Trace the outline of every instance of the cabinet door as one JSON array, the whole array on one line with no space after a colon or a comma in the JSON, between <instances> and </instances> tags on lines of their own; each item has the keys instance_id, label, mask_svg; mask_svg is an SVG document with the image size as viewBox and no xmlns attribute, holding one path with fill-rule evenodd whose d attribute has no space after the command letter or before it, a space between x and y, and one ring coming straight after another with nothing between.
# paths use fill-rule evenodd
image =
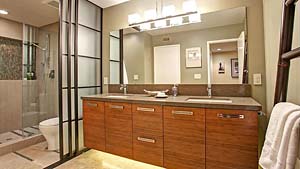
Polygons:
<instances>
[{"instance_id":1,"label":"cabinet door","mask_svg":"<svg viewBox=\"0 0 300 169\"><path fill-rule=\"evenodd\" d=\"M258 126L257 114L256 112L236 110L208 109L206 111L206 169L258 169L258 131L257 124Z\"/></svg>"},{"instance_id":2,"label":"cabinet door","mask_svg":"<svg viewBox=\"0 0 300 169\"><path fill-rule=\"evenodd\" d=\"M102 102L84 100L83 103L83 119L84 139L84 143L85 147L86 147L102 151L105 151L105 137L104 116L104 103Z\"/></svg>"},{"instance_id":3,"label":"cabinet door","mask_svg":"<svg viewBox=\"0 0 300 169\"><path fill-rule=\"evenodd\" d=\"M200 108L168 107L170 106L166 106L163 110L164 116L164 167L171 169L205 169L205 110Z\"/></svg>"},{"instance_id":4,"label":"cabinet door","mask_svg":"<svg viewBox=\"0 0 300 169\"><path fill-rule=\"evenodd\" d=\"M159 166L163 166L163 123L162 110L162 106L154 105L132 104L133 120L133 159L139 161Z\"/></svg>"},{"instance_id":5,"label":"cabinet door","mask_svg":"<svg viewBox=\"0 0 300 169\"><path fill-rule=\"evenodd\" d=\"M106 143L106 151L110 153L129 158L132 158L132 119L131 104L125 103L106 102L105 105L105 109Z\"/></svg>"}]
</instances>

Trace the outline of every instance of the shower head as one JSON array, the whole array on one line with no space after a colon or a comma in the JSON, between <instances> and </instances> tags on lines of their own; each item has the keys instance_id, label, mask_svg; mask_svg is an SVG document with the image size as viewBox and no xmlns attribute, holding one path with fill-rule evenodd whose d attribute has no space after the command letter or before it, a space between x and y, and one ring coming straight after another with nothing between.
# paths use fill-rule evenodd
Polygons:
<instances>
[{"instance_id":1,"label":"shower head","mask_svg":"<svg viewBox=\"0 0 300 169\"><path fill-rule=\"evenodd\" d=\"M42 51L46 51L47 49L40 46L34 43L32 43L32 45L42 50Z\"/></svg>"}]
</instances>

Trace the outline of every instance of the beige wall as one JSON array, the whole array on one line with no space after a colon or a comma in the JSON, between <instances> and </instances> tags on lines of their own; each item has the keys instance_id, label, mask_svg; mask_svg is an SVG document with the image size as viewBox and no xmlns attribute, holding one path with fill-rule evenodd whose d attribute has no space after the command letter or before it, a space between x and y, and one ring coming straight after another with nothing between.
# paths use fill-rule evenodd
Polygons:
<instances>
[{"instance_id":1,"label":"beige wall","mask_svg":"<svg viewBox=\"0 0 300 169\"><path fill-rule=\"evenodd\" d=\"M20 23L5 19L0 17L0 36L15 39L22 40L23 38L23 25Z\"/></svg>"},{"instance_id":2,"label":"beige wall","mask_svg":"<svg viewBox=\"0 0 300 169\"><path fill-rule=\"evenodd\" d=\"M238 54L237 51L232 51L234 52L229 52L213 53L212 56L212 69L213 67L212 74L212 84L238 84L239 82L239 78L232 78L231 75L231 59L236 58L238 58ZM221 62L225 64L225 73L223 74L218 74L219 64Z\"/></svg>"},{"instance_id":3,"label":"beige wall","mask_svg":"<svg viewBox=\"0 0 300 169\"><path fill-rule=\"evenodd\" d=\"M274 94L276 78L277 70L277 63L279 55L279 44L280 34L281 20L282 4L282 0L264 0L264 11L265 43L265 52L267 87L266 91L267 95L267 112L270 113L272 109L273 105ZM300 80L299 76L300 68L300 59L296 60L292 61L290 73L290 76L288 92L288 101L293 102L300 105ZM293 47L300 47L300 22L299 24L300 16L300 6L298 2L296 12L294 38Z\"/></svg>"},{"instance_id":4,"label":"beige wall","mask_svg":"<svg viewBox=\"0 0 300 169\"><path fill-rule=\"evenodd\" d=\"M253 97L263 105L265 105L265 70L264 47L263 17L263 8L261 0L197 0L199 8L203 13L216 11L225 9L238 7L245 6L247 7L248 26L249 58L248 62L249 64L249 81L252 85L252 78L251 78L254 73L261 73L262 77L263 85L259 86L252 86L252 93ZM104 18L103 23L104 27L103 38L103 73L104 77L109 77L109 32L115 30L128 27L127 16L132 13L137 12L141 12L150 8L155 7L155 1L143 0L131 0L131 1L115 6L108 8L104 9ZM180 8L181 0L174 0L171 2L175 2L178 9ZM103 91L108 91L105 87Z\"/></svg>"}]
</instances>

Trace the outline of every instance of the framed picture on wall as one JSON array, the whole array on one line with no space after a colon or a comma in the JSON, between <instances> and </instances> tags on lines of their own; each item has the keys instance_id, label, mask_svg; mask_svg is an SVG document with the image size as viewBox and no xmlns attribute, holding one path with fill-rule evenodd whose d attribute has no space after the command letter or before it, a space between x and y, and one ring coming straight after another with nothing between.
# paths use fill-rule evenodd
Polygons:
<instances>
[{"instance_id":1,"label":"framed picture on wall","mask_svg":"<svg viewBox=\"0 0 300 169\"><path fill-rule=\"evenodd\" d=\"M202 51L201 47L197 47L195 48L187 48L186 51L186 67L189 68L201 68L202 66Z\"/></svg>"},{"instance_id":2,"label":"framed picture on wall","mask_svg":"<svg viewBox=\"0 0 300 169\"><path fill-rule=\"evenodd\" d=\"M231 59L231 77L234 78L238 78L239 76L239 69L238 62L238 58L233 58L235 59Z\"/></svg>"}]
</instances>

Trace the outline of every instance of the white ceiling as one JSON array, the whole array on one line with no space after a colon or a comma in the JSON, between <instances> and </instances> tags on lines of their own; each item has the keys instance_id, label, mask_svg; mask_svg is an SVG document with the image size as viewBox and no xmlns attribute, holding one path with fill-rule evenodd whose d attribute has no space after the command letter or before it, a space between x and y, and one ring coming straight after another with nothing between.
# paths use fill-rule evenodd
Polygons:
<instances>
[{"instance_id":1,"label":"white ceiling","mask_svg":"<svg viewBox=\"0 0 300 169\"><path fill-rule=\"evenodd\" d=\"M119 4L121 4L121 3L129 1L130 0L88 0L94 3L103 8L105 8Z\"/></svg>"},{"instance_id":2,"label":"white ceiling","mask_svg":"<svg viewBox=\"0 0 300 169\"><path fill-rule=\"evenodd\" d=\"M39 27L53 23L57 22L59 19L59 13L58 9L52 7L46 4L46 0L0 0L0 9L4 9L8 11L10 13L7 15L0 15L0 17L19 22L29 24L34 26Z\"/></svg>"}]
</instances>

